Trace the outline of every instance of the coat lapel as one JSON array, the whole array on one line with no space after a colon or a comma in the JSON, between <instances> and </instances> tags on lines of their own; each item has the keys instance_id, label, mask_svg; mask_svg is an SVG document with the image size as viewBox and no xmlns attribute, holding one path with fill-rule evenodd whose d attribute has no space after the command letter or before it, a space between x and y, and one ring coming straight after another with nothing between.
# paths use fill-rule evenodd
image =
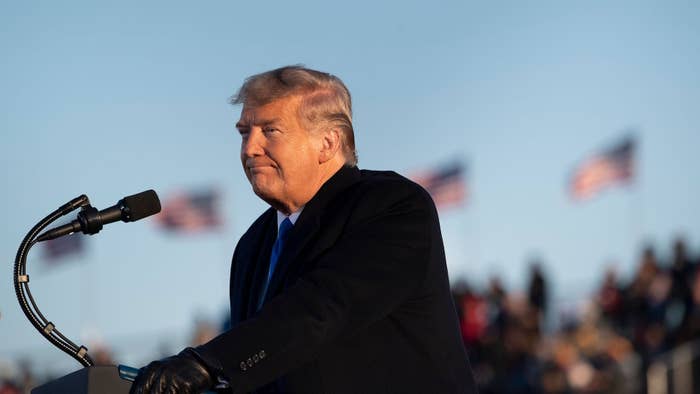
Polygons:
<instances>
[{"instance_id":1,"label":"coat lapel","mask_svg":"<svg viewBox=\"0 0 700 394\"><path fill-rule=\"evenodd\" d=\"M355 167L344 166L323 185L319 191L306 205L295 225L290 231L289 236L278 260L265 297L265 302L278 293L285 281L286 275L290 268L300 262L300 255L306 246L310 244L316 238L320 228L321 218L326 206L341 192L360 179L360 171Z\"/></svg>"},{"instance_id":2,"label":"coat lapel","mask_svg":"<svg viewBox=\"0 0 700 394\"><path fill-rule=\"evenodd\" d=\"M246 303L245 301L246 309L244 313L246 319L249 318L257 312L259 301L264 283L267 279L267 269L272 247L276 236L276 211L270 208L268 215L263 222L261 232L252 250L250 261L245 264L249 272L245 274L249 285L244 287L248 290L245 295Z\"/></svg>"},{"instance_id":3,"label":"coat lapel","mask_svg":"<svg viewBox=\"0 0 700 394\"><path fill-rule=\"evenodd\" d=\"M284 248L281 253L278 259L276 268L273 274L265 296L265 302L277 293L290 267L299 254L310 241L314 239L319 227L317 217L311 217L307 216L308 220L303 221L301 216L290 232Z\"/></svg>"}]
</instances>

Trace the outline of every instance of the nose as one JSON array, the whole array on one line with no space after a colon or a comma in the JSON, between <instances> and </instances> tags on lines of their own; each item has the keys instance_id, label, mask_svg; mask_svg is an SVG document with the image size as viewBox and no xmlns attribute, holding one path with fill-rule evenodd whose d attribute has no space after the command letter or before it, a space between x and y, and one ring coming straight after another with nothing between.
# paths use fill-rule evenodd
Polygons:
<instances>
[{"instance_id":1,"label":"nose","mask_svg":"<svg viewBox=\"0 0 700 394\"><path fill-rule=\"evenodd\" d=\"M264 137L260 129L254 126L242 140L241 145L241 156L245 158L250 158L262 155L264 154Z\"/></svg>"}]
</instances>

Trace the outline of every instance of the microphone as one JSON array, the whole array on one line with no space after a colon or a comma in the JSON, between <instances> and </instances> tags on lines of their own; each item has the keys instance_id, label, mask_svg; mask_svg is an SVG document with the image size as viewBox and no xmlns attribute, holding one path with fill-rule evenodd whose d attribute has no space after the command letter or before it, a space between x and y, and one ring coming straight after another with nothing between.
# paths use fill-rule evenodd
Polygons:
<instances>
[{"instance_id":1,"label":"microphone","mask_svg":"<svg viewBox=\"0 0 700 394\"><path fill-rule=\"evenodd\" d=\"M48 230L37 237L36 242L40 242L53 239L79 231L90 235L95 234L101 230L103 225L115 222L119 220L126 222L136 221L160 212L161 208L159 199L155 191L148 190L137 194L125 197L119 201L113 206L100 211L90 205L84 206L77 216L77 219L67 224Z\"/></svg>"}]
</instances>

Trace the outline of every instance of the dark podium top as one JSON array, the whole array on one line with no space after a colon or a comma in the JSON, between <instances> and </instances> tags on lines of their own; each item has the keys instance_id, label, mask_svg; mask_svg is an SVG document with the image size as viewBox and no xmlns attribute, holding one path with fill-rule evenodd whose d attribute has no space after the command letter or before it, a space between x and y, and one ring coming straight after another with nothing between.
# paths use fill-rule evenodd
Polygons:
<instances>
[{"instance_id":1,"label":"dark podium top","mask_svg":"<svg viewBox=\"0 0 700 394\"><path fill-rule=\"evenodd\" d=\"M57 394L61 393L82 394L128 394L131 386L131 382L120 378L118 370L116 366L98 366L92 367L84 368L38 387L31 391L32 394Z\"/></svg>"}]
</instances>

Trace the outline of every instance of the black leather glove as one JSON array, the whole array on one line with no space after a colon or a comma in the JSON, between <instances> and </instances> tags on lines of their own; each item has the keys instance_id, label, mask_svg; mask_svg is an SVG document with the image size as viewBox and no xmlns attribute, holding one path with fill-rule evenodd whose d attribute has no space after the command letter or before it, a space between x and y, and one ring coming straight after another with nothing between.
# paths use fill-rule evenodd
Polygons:
<instances>
[{"instance_id":1,"label":"black leather glove","mask_svg":"<svg viewBox=\"0 0 700 394\"><path fill-rule=\"evenodd\" d=\"M177 355L153 362L142 368L131 387L130 394L168 394L172 393L191 394L199 394L213 387L216 380L203 361L192 348L187 348Z\"/></svg>"}]
</instances>

